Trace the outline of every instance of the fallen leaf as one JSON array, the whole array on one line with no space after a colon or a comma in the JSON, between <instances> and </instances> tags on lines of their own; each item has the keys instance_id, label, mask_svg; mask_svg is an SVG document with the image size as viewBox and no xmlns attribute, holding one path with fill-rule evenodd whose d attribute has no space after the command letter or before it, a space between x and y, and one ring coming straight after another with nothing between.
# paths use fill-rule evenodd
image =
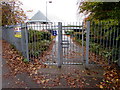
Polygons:
<instances>
[{"instance_id":1,"label":"fallen leaf","mask_svg":"<svg viewBox=\"0 0 120 90\"><path fill-rule=\"evenodd\" d=\"M37 84L40 84L40 80L37 80Z\"/></svg>"},{"instance_id":2,"label":"fallen leaf","mask_svg":"<svg viewBox=\"0 0 120 90\"><path fill-rule=\"evenodd\" d=\"M103 86L101 85L98 87L103 88Z\"/></svg>"}]
</instances>

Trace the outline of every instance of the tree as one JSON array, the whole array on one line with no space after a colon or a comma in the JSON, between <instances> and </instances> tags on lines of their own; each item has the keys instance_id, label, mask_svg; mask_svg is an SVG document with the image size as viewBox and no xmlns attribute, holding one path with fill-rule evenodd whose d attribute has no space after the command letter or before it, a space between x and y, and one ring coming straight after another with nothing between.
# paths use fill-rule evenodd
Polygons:
<instances>
[{"instance_id":1,"label":"tree","mask_svg":"<svg viewBox=\"0 0 120 90\"><path fill-rule=\"evenodd\" d=\"M91 19L105 20L106 19L120 19L120 8L119 10L120 6L120 2L81 2L79 8L80 8L80 12L78 13L85 13L85 15L90 14L89 17Z\"/></svg>"},{"instance_id":2,"label":"tree","mask_svg":"<svg viewBox=\"0 0 120 90\"><path fill-rule=\"evenodd\" d=\"M23 22L22 23L27 19L26 15L21 7L19 7L23 4L18 0L7 0L9 1L4 2L6 1L2 1L1 5L2 7L2 26L6 25L10 25L19 23Z\"/></svg>"}]
</instances>

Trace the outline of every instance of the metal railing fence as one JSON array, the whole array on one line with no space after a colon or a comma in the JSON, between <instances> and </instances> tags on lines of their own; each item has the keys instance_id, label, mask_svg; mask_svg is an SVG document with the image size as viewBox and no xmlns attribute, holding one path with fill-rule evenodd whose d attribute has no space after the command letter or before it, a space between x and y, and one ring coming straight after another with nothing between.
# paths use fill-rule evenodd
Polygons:
<instances>
[{"instance_id":1,"label":"metal railing fence","mask_svg":"<svg viewBox=\"0 0 120 90\"><path fill-rule=\"evenodd\" d=\"M90 48L89 52L90 50L89 56L90 54L90 60L92 60L97 61L95 62L101 61L102 64L102 60L106 60L109 64L112 63L117 63L120 67L120 25L118 21L96 21L98 22L93 21L89 22L91 23L90 28L90 37L89 35L90 39L89 44L90 44Z\"/></svg>"},{"instance_id":2,"label":"metal railing fence","mask_svg":"<svg viewBox=\"0 0 120 90\"><path fill-rule=\"evenodd\" d=\"M49 59L50 60L52 60L53 56L54 55L55 57L56 53L55 53L57 49L56 48L57 46L55 42L54 41L56 40L54 40L57 34L57 32L55 32L58 28L58 23L54 23L42 24L41 22L37 22L35 23L26 23L26 29L27 33L26 31L27 37L26 35L27 44L28 52L28 56L30 61L34 61L35 59L39 59L41 62L46 61ZM53 42L54 44L54 53L53 51L49 51L53 49ZM48 52L52 54L51 55L49 54L48 53ZM56 59L56 58L57 57L53 58ZM43 57L44 55L44 59Z\"/></svg>"},{"instance_id":3,"label":"metal railing fence","mask_svg":"<svg viewBox=\"0 0 120 90\"><path fill-rule=\"evenodd\" d=\"M27 23L19 25L13 25L8 27L3 27L2 30L2 38L10 43L16 47L16 49L20 51L26 59L30 61L37 59L41 60L43 62L45 59L51 62L57 62L61 63L61 56L59 52L61 51L62 55L63 55L62 59L66 59L64 58L63 57L67 54L63 52L65 52L70 53L68 47L65 51L65 47L64 49L62 49L63 45L62 44L68 45L71 51L72 49L80 51L81 51L81 54L79 55L82 55L80 59L85 60L86 65L87 65L92 61L101 62L105 60L110 64L111 63L117 63L120 67L120 23L117 21L111 21L107 22L103 21L99 21L95 22L93 21L89 22L89 21L85 24L87 25L86 30L79 22L79 26L75 23L70 24L72 23L67 24L63 23L52 23L44 24L39 22L35 23ZM14 29L18 26L20 27L20 36L18 32L19 30L16 30ZM75 43L79 44L79 50L77 48ZM63 42L65 40L71 41L67 43ZM46 57L42 59L41 59L44 55ZM59 61L56 60L59 58ZM67 58L69 58L68 55ZM61 50L60 48L61 46Z\"/></svg>"},{"instance_id":4,"label":"metal railing fence","mask_svg":"<svg viewBox=\"0 0 120 90\"><path fill-rule=\"evenodd\" d=\"M15 32L15 27L17 26L21 26L19 25L13 25L11 26L2 27L2 39L6 40L8 42L16 47L16 49L22 52L22 45L21 38L19 38L15 37L15 33L14 30Z\"/></svg>"}]
</instances>

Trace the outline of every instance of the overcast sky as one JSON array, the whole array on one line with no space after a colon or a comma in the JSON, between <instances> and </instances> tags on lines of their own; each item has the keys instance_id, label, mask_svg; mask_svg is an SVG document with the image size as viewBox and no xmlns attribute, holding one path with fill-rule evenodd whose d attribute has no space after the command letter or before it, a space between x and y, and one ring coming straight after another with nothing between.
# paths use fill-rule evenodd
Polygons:
<instances>
[{"instance_id":1,"label":"overcast sky","mask_svg":"<svg viewBox=\"0 0 120 90\"><path fill-rule=\"evenodd\" d=\"M72 22L77 21L77 4L76 6L77 0L51 0L52 2L53 3L48 3L47 6L47 14L48 18L52 19L56 18L54 19L58 20L56 19L67 22ZM33 10L33 12L31 13L27 13L28 17L31 18L39 9L45 16L46 14L46 0L21 0L19 0L23 2L23 6L22 6L25 11L28 10ZM50 0L47 0L48 1Z\"/></svg>"}]
</instances>

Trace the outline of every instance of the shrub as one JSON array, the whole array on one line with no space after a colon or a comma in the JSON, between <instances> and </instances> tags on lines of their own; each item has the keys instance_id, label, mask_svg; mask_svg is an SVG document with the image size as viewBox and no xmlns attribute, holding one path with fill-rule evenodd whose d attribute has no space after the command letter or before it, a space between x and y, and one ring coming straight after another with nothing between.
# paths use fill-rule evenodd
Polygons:
<instances>
[{"instance_id":1,"label":"shrub","mask_svg":"<svg viewBox=\"0 0 120 90\"><path fill-rule=\"evenodd\" d=\"M33 57L34 55L36 57L42 54L44 50L45 52L48 48L50 44L50 41L48 40L43 40L39 42L35 42L29 43L29 55Z\"/></svg>"},{"instance_id":2,"label":"shrub","mask_svg":"<svg viewBox=\"0 0 120 90\"><path fill-rule=\"evenodd\" d=\"M28 39L29 43L36 42L40 42L42 40L50 40L51 42L51 33L50 32L40 31L33 30L29 30L28 37Z\"/></svg>"},{"instance_id":3,"label":"shrub","mask_svg":"<svg viewBox=\"0 0 120 90\"><path fill-rule=\"evenodd\" d=\"M73 35L74 33L74 31L72 30L68 31L65 31L65 34L68 35Z\"/></svg>"},{"instance_id":4,"label":"shrub","mask_svg":"<svg viewBox=\"0 0 120 90\"><path fill-rule=\"evenodd\" d=\"M29 44L28 42L29 46L28 44L29 52L29 56L32 57L36 57L40 56L43 52L44 51L46 51L48 49L51 39L52 41L51 37L51 33L49 32L44 31L40 31L32 30L32 29L28 31L28 40Z\"/></svg>"},{"instance_id":5,"label":"shrub","mask_svg":"<svg viewBox=\"0 0 120 90\"><path fill-rule=\"evenodd\" d=\"M28 63L30 61L27 59L23 59L23 62Z\"/></svg>"},{"instance_id":6,"label":"shrub","mask_svg":"<svg viewBox=\"0 0 120 90\"><path fill-rule=\"evenodd\" d=\"M119 52L119 49L115 48L110 49L107 47L108 48L103 47L99 44L91 42L90 43L90 51L93 51L91 52L98 54L96 55L100 55L103 56L107 61L108 57L110 61L111 59L111 62L115 63L118 62L119 56L118 58L119 54L118 56Z\"/></svg>"},{"instance_id":7,"label":"shrub","mask_svg":"<svg viewBox=\"0 0 120 90\"><path fill-rule=\"evenodd\" d=\"M78 40L82 40L82 33L76 33L75 35L75 39ZM86 34L84 34L83 38L84 36L84 40L86 40Z\"/></svg>"}]
</instances>

